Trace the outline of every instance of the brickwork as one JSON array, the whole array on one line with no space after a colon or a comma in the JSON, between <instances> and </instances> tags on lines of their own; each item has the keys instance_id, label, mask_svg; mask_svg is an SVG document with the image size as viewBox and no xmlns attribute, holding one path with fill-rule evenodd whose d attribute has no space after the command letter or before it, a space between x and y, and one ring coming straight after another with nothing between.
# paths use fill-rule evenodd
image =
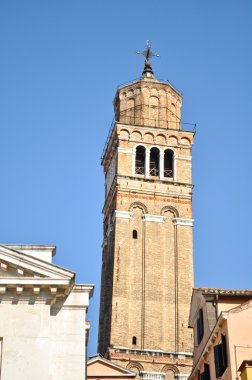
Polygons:
<instances>
[{"instance_id":1,"label":"brickwork","mask_svg":"<svg viewBox=\"0 0 252 380\"><path fill-rule=\"evenodd\" d=\"M191 332L188 328L189 309L193 283L192 208L191 149L194 133L181 130L180 117L181 95L168 84L149 79L139 81L118 90L114 101L116 121L102 162L106 179L106 196L104 208L104 236L99 336L98 350L103 355L107 353L112 360L119 360L118 364L131 366L137 361L140 371L162 372L165 365L168 380L176 373L188 373L191 364L192 340ZM173 158L172 176L165 177L164 162L167 149L172 152ZM145 166L136 174L136 155L139 145L145 152ZM154 176L148 166L153 147L158 148L158 165ZM114 353L115 348L141 351L141 355L133 358L128 355ZM146 350L151 352L158 351L171 353L171 357L149 359ZM186 359L181 360L178 353L187 353Z\"/></svg>"}]
</instances>

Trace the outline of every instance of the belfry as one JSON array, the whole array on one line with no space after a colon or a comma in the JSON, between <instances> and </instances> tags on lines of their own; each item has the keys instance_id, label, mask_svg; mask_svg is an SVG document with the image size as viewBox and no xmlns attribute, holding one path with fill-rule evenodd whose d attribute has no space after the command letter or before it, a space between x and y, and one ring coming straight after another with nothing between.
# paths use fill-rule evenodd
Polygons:
<instances>
[{"instance_id":1,"label":"belfry","mask_svg":"<svg viewBox=\"0 0 252 380\"><path fill-rule=\"evenodd\" d=\"M190 373L192 362L192 337L188 325L190 302L193 284L193 242L191 151L195 132L182 129L181 116L182 95L168 82L155 79L149 59L154 56L149 45L144 53L145 57L145 65L141 78L119 87L115 95L114 106L115 119L104 150L102 161L105 177L104 232L98 352L114 362L135 371L138 378L157 380L180 378L185 380Z\"/></svg>"}]
</instances>

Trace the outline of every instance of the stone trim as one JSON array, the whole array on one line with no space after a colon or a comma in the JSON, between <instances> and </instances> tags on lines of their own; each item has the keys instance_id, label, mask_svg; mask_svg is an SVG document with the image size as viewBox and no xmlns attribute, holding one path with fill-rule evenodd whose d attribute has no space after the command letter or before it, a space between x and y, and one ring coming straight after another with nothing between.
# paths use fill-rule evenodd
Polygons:
<instances>
[{"instance_id":1,"label":"stone trim","mask_svg":"<svg viewBox=\"0 0 252 380\"><path fill-rule=\"evenodd\" d=\"M192 156L178 156L174 159L179 160L183 160L192 161Z\"/></svg>"},{"instance_id":2,"label":"stone trim","mask_svg":"<svg viewBox=\"0 0 252 380\"><path fill-rule=\"evenodd\" d=\"M52 285L53 286L69 286L70 284L70 280L68 279L56 278L56 279L44 277L1 277L0 280L0 286L33 286L33 285L37 286L41 285L48 286Z\"/></svg>"},{"instance_id":3,"label":"stone trim","mask_svg":"<svg viewBox=\"0 0 252 380\"><path fill-rule=\"evenodd\" d=\"M158 215L144 214L143 217L143 221L147 221L160 223L164 223L166 218L164 216Z\"/></svg>"},{"instance_id":4,"label":"stone trim","mask_svg":"<svg viewBox=\"0 0 252 380\"><path fill-rule=\"evenodd\" d=\"M194 220L195 219L179 218L174 218L173 223L174 221L174 225L189 226L193 226Z\"/></svg>"},{"instance_id":5,"label":"stone trim","mask_svg":"<svg viewBox=\"0 0 252 380\"><path fill-rule=\"evenodd\" d=\"M117 150L118 153L133 154L133 153L132 149L128 148L126 148L118 147Z\"/></svg>"},{"instance_id":6,"label":"stone trim","mask_svg":"<svg viewBox=\"0 0 252 380\"><path fill-rule=\"evenodd\" d=\"M114 213L114 217L117 218L127 219L131 219L133 215L133 213L128 211L115 210Z\"/></svg>"},{"instance_id":7,"label":"stone trim","mask_svg":"<svg viewBox=\"0 0 252 380\"><path fill-rule=\"evenodd\" d=\"M142 371L140 375L141 379L146 380L163 380L165 377L165 373L161 372Z\"/></svg>"}]
</instances>

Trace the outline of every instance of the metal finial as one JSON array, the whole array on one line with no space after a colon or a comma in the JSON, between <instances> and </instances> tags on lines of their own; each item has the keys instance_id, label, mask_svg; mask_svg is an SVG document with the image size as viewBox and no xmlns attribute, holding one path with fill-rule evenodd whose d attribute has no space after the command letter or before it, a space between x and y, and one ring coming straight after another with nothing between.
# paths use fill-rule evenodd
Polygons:
<instances>
[{"instance_id":1,"label":"metal finial","mask_svg":"<svg viewBox=\"0 0 252 380\"><path fill-rule=\"evenodd\" d=\"M141 54L141 55L145 56L145 66L142 74L142 78L148 77L150 78L154 78L154 74L149 60L153 57L157 57L161 56L158 54L154 54L151 50L151 45L149 40L146 41L147 45L147 47L144 52L137 51L137 54Z\"/></svg>"},{"instance_id":2,"label":"metal finial","mask_svg":"<svg viewBox=\"0 0 252 380\"><path fill-rule=\"evenodd\" d=\"M151 44L149 40L146 41L147 47L143 52L137 51L137 54L141 54L141 55L145 56L145 57L147 61L151 58L154 57L160 57L160 55L158 54L154 54L151 50Z\"/></svg>"}]
</instances>

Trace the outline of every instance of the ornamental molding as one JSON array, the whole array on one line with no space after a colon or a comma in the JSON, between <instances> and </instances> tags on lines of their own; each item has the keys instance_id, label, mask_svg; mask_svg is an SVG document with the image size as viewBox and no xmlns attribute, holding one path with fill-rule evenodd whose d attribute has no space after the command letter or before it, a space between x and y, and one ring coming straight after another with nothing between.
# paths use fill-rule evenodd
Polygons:
<instances>
[{"instance_id":1,"label":"ornamental molding","mask_svg":"<svg viewBox=\"0 0 252 380\"><path fill-rule=\"evenodd\" d=\"M143 221L147 221L160 223L164 223L166 219L164 216L158 215L144 214L143 217Z\"/></svg>"},{"instance_id":2,"label":"ornamental molding","mask_svg":"<svg viewBox=\"0 0 252 380\"><path fill-rule=\"evenodd\" d=\"M146 380L163 380L165 377L165 373L159 372L142 371L140 375L141 379Z\"/></svg>"},{"instance_id":3,"label":"ornamental molding","mask_svg":"<svg viewBox=\"0 0 252 380\"><path fill-rule=\"evenodd\" d=\"M126 211L115 210L114 215L115 218L130 219L132 218L133 214L132 212Z\"/></svg>"},{"instance_id":4,"label":"ornamental molding","mask_svg":"<svg viewBox=\"0 0 252 380\"><path fill-rule=\"evenodd\" d=\"M132 149L128 148L126 148L118 147L117 150L118 153L132 154L133 153Z\"/></svg>"},{"instance_id":5,"label":"ornamental molding","mask_svg":"<svg viewBox=\"0 0 252 380\"><path fill-rule=\"evenodd\" d=\"M195 219L179 218L174 218L173 223L174 221L174 225L189 226L193 226L194 220Z\"/></svg>"},{"instance_id":6,"label":"ornamental molding","mask_svg":"<svg viewBox=\"0 0 252 380\"><path fill-rule=\"evenodd\" d=\"M177 160L183 160L192 161L192 156L178 156L176 157L175 155L174 159Z\"/></svg>"}]
</instances>

